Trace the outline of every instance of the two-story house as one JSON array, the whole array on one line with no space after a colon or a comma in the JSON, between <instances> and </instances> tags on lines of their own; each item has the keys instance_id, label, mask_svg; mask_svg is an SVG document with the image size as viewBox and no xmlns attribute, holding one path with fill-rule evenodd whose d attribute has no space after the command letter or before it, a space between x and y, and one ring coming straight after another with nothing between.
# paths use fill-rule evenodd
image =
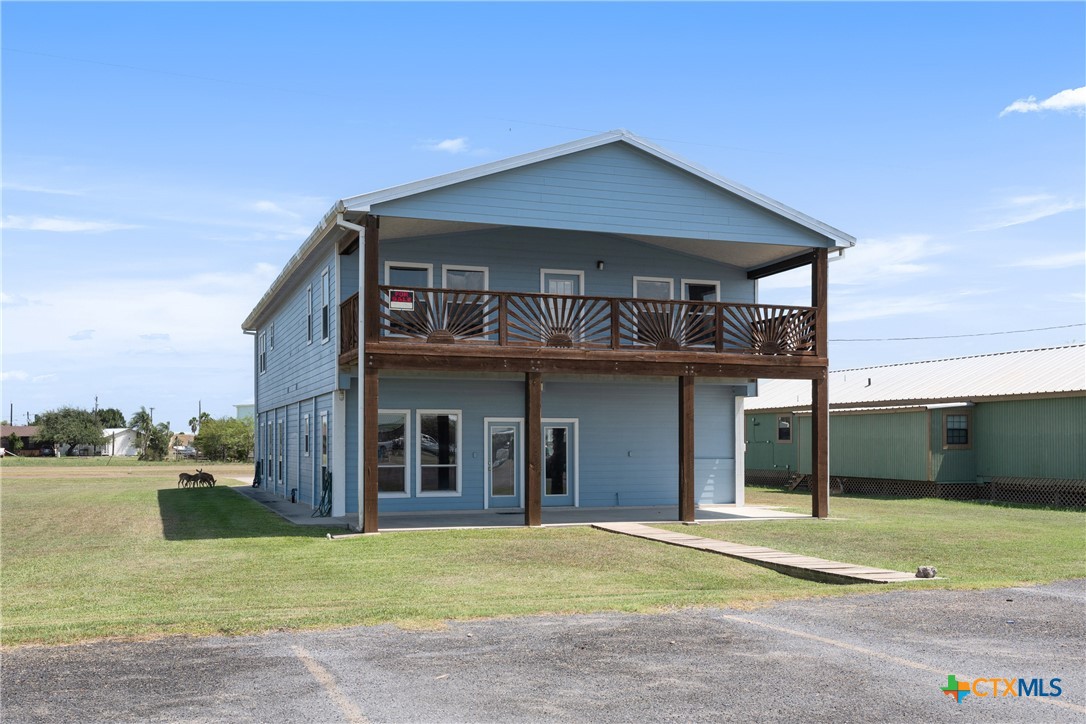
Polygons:
<instances>
[{"instance_id":1,"label":"two-story house","mask_svg":"<svg viewBox=\"0 0 1086 724\"><path fill-rule=\"evenodd\" d=\"M242 325L254 338L258 478L268 490L318 506L323 498L334 516L357 514L360 530L377 531L379 512L505 509L523 512L527 526L546 522L546 508L677 505L679 520L692 521L699 503L743 503L743 402L762 377L810 380L814 402L812 514L827 516L827 258L855 243L852 237L738 184L725 180L625 131L616 131L450 174L340 200L323 218ZM811 267L811 306L758 305L758 279L802 266Z\"/></svg>"}]
</instances>

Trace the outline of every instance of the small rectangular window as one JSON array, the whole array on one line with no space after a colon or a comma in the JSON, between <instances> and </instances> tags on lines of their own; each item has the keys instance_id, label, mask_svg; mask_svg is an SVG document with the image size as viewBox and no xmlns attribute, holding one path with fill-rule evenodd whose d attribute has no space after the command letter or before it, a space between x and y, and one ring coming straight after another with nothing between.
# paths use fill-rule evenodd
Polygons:
<instances>
[{"instance_id":1,"label":"small rectangular window","mask_svg":"<svg viewBox=\"0 0 1086 724\"><path fill-rule=\"evenodd\" d=\"M967 412L960 414L946 414L944 428L944 449L967 449L971 448L970 435L970 416Z\"/></svg>"},{"instance_id":2,"label":"small rectangular window","mask_svg":"<svg viewBox=\"0 0 1086 724\"><path fill-rule=\"evenodd\" d=\"M269 323L269 349L274 349L275 331L274 322Z\"/></svg>"},{"instance_id":3,"label":"small rectangular window","mask_svg":"<svg viewBox=\"0 0 1086 724\"><path fill-rule=\"evenodd\" d=\"M307 298L307 319L306 323L307 333L307 345L313 342L313 298L312 285L308 285L306 294Z\"/></svg>"},{"instance_id":4,"label":"small rectangular window","mask_svg":"<svg viewBox=\"0 0 1086 724\"><path fill-rule=\"evenodd\" d=\"M777 443L790 443L792 440L792 419L790 415L782 415L777 417Z\"/></svg>"},{"instance_id":5,"label":"small rectangular window","mask_svg":"<svg viewBox=\"0 0 1086 724\"><path fill-rule=\"evenodd\" d=\"M327 413L321 413L320 418L320 444L321 468L327 468L328 464L328 418Z\"/></svg>"},{"instance_id":6,"label":"small rectangular window","mask_svg":"<svg viewBox=\"0 0 1086 724\"><path fill-rule=\"evenodd\" d=\"M303 428L302 432L303 448L304 455L309 458L310 454L310 417L308 414L303 416Z\"/></svg>"},{"instance_id":7,"label":"small rectangular window","mask_svg":"<svg viewBox=\"0 0 1086 724\"><path fill-rule=\"evenodd\" d=\"M266 341L266 333L261 332L258 341L258 369L260 374L266 373L267 346Z\"/></svg>"},{"instance_id":8,"label":"small rectangular window","mask_svg":"<svg viewBox=\"0 0 1086 724\"><path fill-rule=\"evenodd\" d=\"M282 420L277 420L277 478L281 483L283 479L285 452L285 443L284 424Z\"/></svg>"},{"instance_id":9,"label":"small rectangular window","mask_svg":"<svg viewBox=\"0 0 1086 724\"><path fill-rule=\"evenodd\" d=\"M380 411L378 418L378 490L380 494L407 495L408 443L408 411Z\"/></svg>"},{"instance_id":10,"label":"small rectangular window","mask_svg":"<svg viewBox=\"0 0 1086 724\"><path fill-rule=\"evenodd\" d=\"M328 340L330 336L330 308L329 310L331 292L330 289L330 277L329 272L326 268L322 274L322 302L321 315L322 333L321 337L323 342Z\"/></svg>"}]
</instances>

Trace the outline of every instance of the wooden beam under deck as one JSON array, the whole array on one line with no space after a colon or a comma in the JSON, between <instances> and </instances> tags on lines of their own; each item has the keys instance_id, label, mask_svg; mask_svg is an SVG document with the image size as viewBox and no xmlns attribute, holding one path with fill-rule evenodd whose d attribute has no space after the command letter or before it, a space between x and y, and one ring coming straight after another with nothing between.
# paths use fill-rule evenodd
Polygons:
<instances>
[{"instance_id":1,"label":"wooden beam under deck","mask_svg":"<svg viewBox=\"0 0 1086 724\"><path fill-rule=\"evenodd\" d=\"M675 352L669 351L623 352L538 348L505 348L452 345L383 342L367 345L366 366L379 369L486 372L539 372L543 373L713 377L803 379L825 379L828 362L825 358L806 356L765 356ZM340 364L350 364L349 355L341 355Z\"/></svg>"}]
</instances>

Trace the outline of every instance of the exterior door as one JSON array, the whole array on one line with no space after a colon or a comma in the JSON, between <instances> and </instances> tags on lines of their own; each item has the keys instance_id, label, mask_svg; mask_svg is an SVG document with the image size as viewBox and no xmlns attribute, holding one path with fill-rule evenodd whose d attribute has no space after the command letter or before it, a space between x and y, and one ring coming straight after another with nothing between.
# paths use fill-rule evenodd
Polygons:
<instances>
[{"instance_id":1,"label":"exterior door","mask_svg":"<svg viewBox=\"0 0 1086 724\"><path fill-rule=\"evenodd\" d=\"M575 506L575 499L577 460L576 422L572 421L543 421L543 460L542 506Z\"/></svg>"},{"instance_id":2,"label":"exterior door","mask_svg":"<svg viewBox=\"0 0 1086 724\"><path fill-rule=\"evenodd\" d=\"M492 508L515 508L522 507L523 460L521 436L522 422L518 419L488 419L486 421L486 481L488 506Z\"/></svg>"},{"instance_id":3,"label":"exterior door","mask_svg":"<svg viewBox=\"0 0 1086 724\"><path fill-rule=\"evenodd\" d=\"M542 325L544 339L554 334L568 335L570 341L576 344L583 336L584 332L575 301L559 300L543 306L544 319ZM541 291L546 294L556 294L568 296L579 296L583 294L583 272L572 270L541 270Z\"/></svg>"}]
</instances>

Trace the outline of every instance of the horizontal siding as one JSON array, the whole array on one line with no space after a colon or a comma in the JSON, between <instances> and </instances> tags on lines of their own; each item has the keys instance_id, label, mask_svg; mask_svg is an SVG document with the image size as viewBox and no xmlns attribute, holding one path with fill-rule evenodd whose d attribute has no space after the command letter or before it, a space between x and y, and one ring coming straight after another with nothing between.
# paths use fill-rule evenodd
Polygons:
<instances>
[{"instance_id":1,"label":"horizontal siding","mask_svg":"<svg viewBox=\"0 0 1086 724\"><path fill-rule=\"evenodd\" d=\"M682 297L681 279L720 281L722 302L754 303L754 283L739 269L641 243L605 235L574 232L549 232L537 229L500 229L415 239L383 241L380 245L381 279L383 284L385 263L389 261L400 262L430 263L434 264L434 285L440 287L442 264L489 267L490 289L497 291L540 292L540 269L582 270L584 274L584 295L633 297L633 276L667 277L673 279L675 298ZM604 270L597 270L597 261L605 261Z\"/></svg>"},{"instance_id":2,"label":"horizontal siding","mask_svg":"<svg viewBox=\"0 0 1086 724\"><path fill-rule=\"evenodd\" d=\"M256 411L262 411L283 406L335 389L337 364L337 328L338 308L335 285L335 256L330 254L318 263L289 290L280 295L281 300L266 322L259 330L256 339L259 346L259 332L267 332L274 322L275 340L274 348L269 344L266 373L260 374L256 364L259 350L254 353L254 369L256 373ZM330 318L330 339L322 344L320 308L322 272L326 267L329 271L331 291ZM308 344L307 329L308 308L306 293L312 285L314 324L313 342Z\"/></svg>"},{"instance_id":3,"label":"horizontal siding","mask_svg":"<svg viewBox=\"0 0 1086 724\"><path fill-rule=\"evenodd\" d=\"M826 240L807 229L628 145L611 144L374 206L373 213L412 218L429 218L511 225L527 225L609 233L653 235L795 245L823 246Z\"/></svg>"},{"instance_id":4,"label":"horizontal siding","mask_svg":"<svg viewBox=\"0 0 1086 724\"><path fill-rule=\"evenodd\" d=\"M609 380L594 382L544 379L543 418L577 418L579 437L579 504L583 507L595 507L673 504L677 503L678 437L678 383ZM412 410L412 434L417 440L416 409L458 409L462 411L462 495L458 497L381 498L379 506L382 512L413 510L475 510L483 507L485 472L484 417L524 417L524 390L522 381L502 379L436 379L387 377L380 381L380 408ZM723 466L734 465L734 389L729 385L696 386L696 468L713 481L718 496L734 496L734 470L726 471ZM348 446L357 445L357 433L348 435ZM408 472L414 496L414 469ZM348 449L348 462L355 453Z\"/></svg>"},{"instance_id":5,"label":"horizontal siding","mask_svg":"<svg viewBox=\"0 0 1086 724\"><path fill-rule=\"evenodd\" d=\"M1011 477L1086 480L1086 396L1064 398L980 403L973 409L976 433L977 475L984 477Z\"/></svg>"}]
</instances>

